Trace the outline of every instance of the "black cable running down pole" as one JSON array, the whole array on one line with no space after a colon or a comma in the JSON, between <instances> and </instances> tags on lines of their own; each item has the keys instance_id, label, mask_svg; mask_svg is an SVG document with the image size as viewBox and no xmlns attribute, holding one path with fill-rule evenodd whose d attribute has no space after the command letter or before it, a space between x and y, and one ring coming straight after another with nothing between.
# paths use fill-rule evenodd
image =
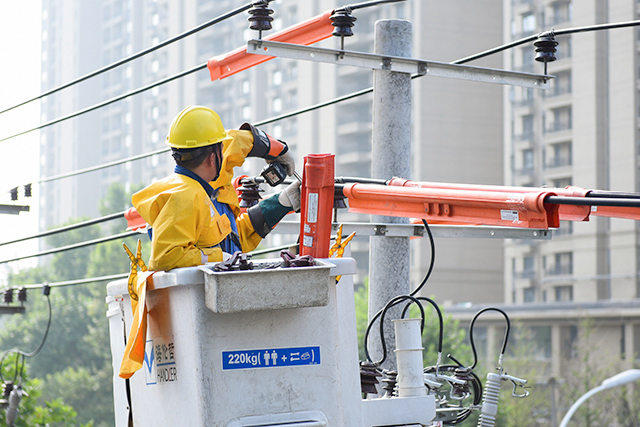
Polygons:
<instances>
[{"instance_id":1,"label":"black cable running down pole","mask_svg":"<svg viewBox=\"0 0 640 427\"><path fill-rule=\"evenodd\" d=\"M565 35L576 33L621 28L636 26L640 26L640 20L631 21L609 24L604 24L556 30L544 31L538 34L531 35L485 51L451 62L451 64L462 64L488 56L517 46L537 40L539 36L546 34Z\"/></svg>"},{"instance_id":2,"label":"black cable running down pole","mask_svg":"<svg viewBox=\"0 0 640 427\"><path fill-rule=\"evenodd\" d=\"M2 246L20 242L36 238L40 238L85 227L120 218L123 218L126 211L122 211L97 218L53 229L33 235L3 242L0 242L0 246Z\"/></svg>"},{"instance_id":3,"label":"black cable running down pole","mask_svg":"<svg viewBox=\"0 0 640 427\"><path fill-rule=\"evenodd\" d=\"M186 70L174 75L134 90L125 93L110 99L67 115L57 118L21 132L0 139L1 142L26 134L30 132L44 128L81 115L86 113L103 107L129 97L140 93L169 82L203 69L207 67L207 63L203 63L190 69Z\"/></svg>"},{"instance_id":4,"label":"black cable running down pole","mask_svg":"<svg viewBox=\"0 0 640 427\"><path fill-rule=\"evenodd\" d=\"M245 11L252 7L252 2L235 9L227 13L212 19L192 29L164 41L156 45L138 52L87 74L69 82L56 87L41 94L0 111L1 114L31 102L50 95L88 79L96 76L110 70L148 54L202 30Z\"/></svg>"},{"instance_id":5,"label":"black cable running down pole","mask_svg":"<svg viewBox=\"0 0 640 427\"><path fill-rule=\"evenodd\" d=\"M19 260L47 255L58 253L70 250L98 244L110 241L128 237L141 234L136 231L129 231L121 234L110 236L77 243L36 253L3 260L0 260L0 264L3 264Z\"/></svg>"},{"instance_id":6,"label":"black cable running down pole","mask_svg":"<svg viewBox=\"0 0 640 427\"><path fill-rule=\"evenodd\" d=\"M600 206L629 207L640 207L640 199L614 198L603 198L575 197L553 196L548 196L544 199L544 203L555 204L573 205Z\"/></svg>"}]
</instances>

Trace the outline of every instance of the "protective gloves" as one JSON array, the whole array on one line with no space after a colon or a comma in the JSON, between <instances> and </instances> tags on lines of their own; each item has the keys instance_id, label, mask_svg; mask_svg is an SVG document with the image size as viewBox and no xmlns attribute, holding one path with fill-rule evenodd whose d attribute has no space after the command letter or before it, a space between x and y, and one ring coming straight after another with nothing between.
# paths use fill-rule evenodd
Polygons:
<instances>
[{"instance_id":1,"label":"protective gloves","mask_svg":"<svg viewBox=\"0 0 640 427\"><path fill-rule=\"evenodd\" d=\"M279 195L278 200L281 205L291 207L294 212L299 212L301 204L300 199L301 197L300 182L296 180L288 185Z\"/></svg>"},{"instance_id":2,"label":"protective gloves","mask_svg":"<svg viewBox=\"0 0 640 427\"><path fill-rule=\"evenodd\" d=\"M253 136L253 149L249 152L248 157L257 157L264 158L267 163L277 161L286 167L288 176L292 176L295 170L295 164L293 156L289 153L287 144L283 141L277 139L272 136L248 123L245 123L240 126L240 130L247 130L251 132Z\"/></svg>"},{"instance_id":3,"label":"protective gloves","mask_svg":"<svg viewBox=\"0 0 640 427\"><path fill-rule=\"evenodd\" d=\"M300 210L300 183L296 181L287 186L284 190L267 199L263 200L258 204L251 207L246 211L248 215L252 225L257 234L264 238L286 214L293 210L297 212Z\"/></svg>"}]
</instances>

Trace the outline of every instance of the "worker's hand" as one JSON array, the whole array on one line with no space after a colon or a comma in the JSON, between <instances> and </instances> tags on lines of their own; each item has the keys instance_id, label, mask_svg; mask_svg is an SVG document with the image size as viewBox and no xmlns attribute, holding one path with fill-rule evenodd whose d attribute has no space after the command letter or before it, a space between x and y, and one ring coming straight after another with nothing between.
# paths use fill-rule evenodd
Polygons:
<instances>
[{"instance_id":1,"label":"worker's hand","mask_svg":"<svg viewBox=\"0 0 640 427\"><path fill-rule=\"evenodd\" d=\"M274 160L265 159L267 163L277 162L282 164L286 168L288 176L292 176L295 171L295 162L293 157L289 151L287 151L279 156Z\"/></svg>"},{"instance_id":2,"label":"worker's hand","mask_svg":"<svg viewBox=\"0 0 640 427\"><path fill-rule=\"evenodd\" d=\"M291 207L294 212L299 212L301 201L300 182L296 180L290 184L282 191L278 197L278 202L283 206L287 207Z\"/></svg>"},{"instance_id":3,"label":"worker's hand","mask_svg":"<svg viewBox=\"0 0 640 427\"><path fill-rule=\"evenodd\" d=\"M223 262L229 260L232 256L232 255L223 251L222 254L222 258L223 258L222 260Z\"/></svg>"}]
</instances>

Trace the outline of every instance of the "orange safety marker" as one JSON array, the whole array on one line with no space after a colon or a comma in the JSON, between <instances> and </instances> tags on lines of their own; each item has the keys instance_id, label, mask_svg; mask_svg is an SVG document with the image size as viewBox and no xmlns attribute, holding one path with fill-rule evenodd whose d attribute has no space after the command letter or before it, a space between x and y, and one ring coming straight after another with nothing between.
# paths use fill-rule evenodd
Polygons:
<instances>
[{"instance_id":1,"label":"orange safety marker","mask_svg":"<svg viewBox=\"0 0 640 427\"><path fill-rule=\"evenodd\" d=\"M392 216L422 218L432 222L500 226L545 229L552 227L559 227L558 205L545 204L544 200L547 196L556 194L549 191L542 191L526 193L413 187L388 186L356 183L344 185L343 193L349 200L350 211L364 213Z\"/></svg>"},{"instance_id":2,"label":"orange safety marker","mask_svg":"<svg viewBox=\"0 0 640 427\"><path fill-rule=\"evenodd\" d=\"M329 258L329 252L334 194L334 166L335 156L331 154L310 154L304 157L304 165L301 189L300 234L300 255L310 255L315 258Z\"/></svg>"},{"instance_id":3,"label":"orange safety marker","mask_svg":"<svg viewBox=\"0 0 640 427\"><path fill-rule=\"evenodd\" d=\"M333 11L329 10L322 14L287 28L264 38L264 40L283 42L304 45L309 45L324 39L330 37L334 29L330 17ZM207 64L212 81L225 78L244 70L274 58L269 56L250 54L246 53L246 46L244 46L222 55L210 59Z\"/></svg>"},{"instance_id":4,"label":"orange safety marker","mask_svg":"<svg viewBox=\"0 0 640 427\"><path fill-rule=\"evenodd\" d=\"M148 227L146 222L137 211L136 209L132 207L125 212L124 216L127 221L127 231L134 231L142 229Z\"/></svg>"}]
</instances>

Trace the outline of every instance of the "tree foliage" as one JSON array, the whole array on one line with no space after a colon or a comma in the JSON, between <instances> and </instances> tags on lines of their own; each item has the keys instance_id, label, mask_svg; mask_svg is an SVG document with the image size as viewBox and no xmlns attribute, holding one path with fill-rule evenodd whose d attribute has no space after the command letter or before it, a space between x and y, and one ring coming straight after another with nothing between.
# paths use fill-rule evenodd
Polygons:
<instances>
[{"instance_id":1,"label":"tree foliage","mask_svg":"<svg viewBox=\"0 0 640 427\"><path fill-rule=\"evenodd\" d=\"M49 424L110 426L114 425L110 342L105 302L106 282L51 288L52 322L45 345L37 356L27 360L27 365L37 391L21 401L20 423L28 419L28 425L42 425ZM129 261L122 247L122 241L112 241L93 246L61 252L50 256L45 265L12 274L9 279L11 285L55 282L124 273L129 270ZM39 290L29 289L25 314L11 316L0 331L0 349L18 348L25 351L32 351L41 343L48 318L47 302ZM50 236L46 240L49 247L56 248L78 242L123 232L127 222L119 219L100 225L95 225ZM121 211L130 205L130 197L120 184L114 184L100 204L100 213L104 215ZM135 247L136 238L127 238L127 246ZM84 219L74 219L66 224L78 223Z\"/></svg>"}]
</instances>

